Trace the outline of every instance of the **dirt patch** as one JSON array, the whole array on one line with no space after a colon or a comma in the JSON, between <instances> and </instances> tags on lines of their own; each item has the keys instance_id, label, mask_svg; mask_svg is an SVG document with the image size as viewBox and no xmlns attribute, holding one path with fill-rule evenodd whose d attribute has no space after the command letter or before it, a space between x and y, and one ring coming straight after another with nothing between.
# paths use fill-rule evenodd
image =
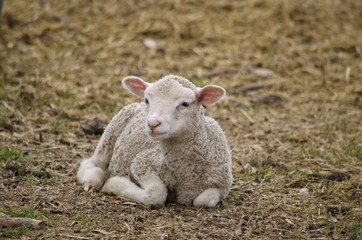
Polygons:
<instances>
[{"instance_id":1,"label":"dirt patch","mask_svg":"<svg viewBox=\"0 0 362 240\"><path fill-rule=\"evenodd\" d=\"M162 1L26 1L4 1L1 23L0 44L0 217L28 217L40 220L44 223L40 228L11 228L1 227L0 236L36 239L237 239L361 239L361 152L362 44L361 1L302 1ZM225 132L233 153L233 167L234 183L229 196L215 208L207 209L171 204L158 208L152 208L124 199L97 192L86 193L75 180L79 160L92 155L103 128L116 112L125 105L138 100L121 87L120 79L129 75L137 75L151 82L171 73L186 77L198 85L218 84L226 88L228 96L222 103L206 110L207 114L217 119Z\"/></svg>"}]
</instances>

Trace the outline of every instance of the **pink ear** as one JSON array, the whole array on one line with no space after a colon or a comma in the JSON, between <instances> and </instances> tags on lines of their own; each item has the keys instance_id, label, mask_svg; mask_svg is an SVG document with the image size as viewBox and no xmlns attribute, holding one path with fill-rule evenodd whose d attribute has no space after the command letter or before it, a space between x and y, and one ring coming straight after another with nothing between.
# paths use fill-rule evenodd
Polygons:
<instances>
[{"instance_id":1,"label":"pink ear","mask_svg":"<svg viewBox=\"0 0 362 240\"><path fill-rule=\"evenodd\" d=\"M127 77L122 80L122 84L127 90L136 95L142 98L144 98L144 92L146 89L150 84L137 77L131 76L129 77Z\"/></svg>"},{"instance_id":2,"label":"pink ear","mask_svg":"<svg viewBox=\"0 0 362 240\"><path fill-rule=\"evenodd\" d=\"M226 92L224 89L224 88L214 85L210 85L202 88L198 91L197 96L198 96L197 101L200 105L211 105L216 103L224 98L226 94Z\"/></svg>"}]
</instances>

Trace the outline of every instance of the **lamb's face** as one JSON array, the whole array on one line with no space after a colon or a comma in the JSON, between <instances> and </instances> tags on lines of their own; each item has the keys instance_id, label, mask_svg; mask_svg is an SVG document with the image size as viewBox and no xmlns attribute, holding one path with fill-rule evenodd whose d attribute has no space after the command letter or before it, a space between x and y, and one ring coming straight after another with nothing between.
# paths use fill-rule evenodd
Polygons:
<instances>
[{"instance_id":1,"label":"lamb's face","mask_svg":"<svg viewBox=\"0 0 362 240\"><path fill-rule=\"evenodd\" d=\"M188 80L178 76L168 75L154 83L148 83L137 77L127 77L122 80L122 85L132 93L144 99L146 103L146 109L145 130L151 139L158 140L162 140L173 137L178 137L190 131L194 131L198 123L197 119L199 118L198 114L203 114L199 110L201 105L212 105L224 98L225 94L225 90L221 87L213 85L209 85L202 88L197 88Z\"/></svg>"},{"instance_id":2,"label":"lamb's face","mask_svg":"<svg viewBox=\"0 0 362 240\"><path fill-rule=\"evenodd\" d=\"M173 80L165 82L157 82L146 89L144 93L144 97L147 107L147 117L145 123L145 129L150 138L157 140L161 140L181 135L189 130L194 128L193 126L196 122L199 106L196 100L196 93L189 88L185 88L179 83Z\"/></svg>"}]
</instances>

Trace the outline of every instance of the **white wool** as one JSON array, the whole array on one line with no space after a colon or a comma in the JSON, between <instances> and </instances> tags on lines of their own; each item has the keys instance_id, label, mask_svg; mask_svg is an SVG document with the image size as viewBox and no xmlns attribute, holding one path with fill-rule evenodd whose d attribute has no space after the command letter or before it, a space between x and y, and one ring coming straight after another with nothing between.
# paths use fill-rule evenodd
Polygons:
<instances>
[{"instance_id":1,"label":"white wool","mask_svg":"<svg viewBox=\"0 0 362 240\"><path fill-rule=\"evenodd\" d=\"M87 191L90 187L100 188L103 184L103 191L107 192L148 204L162 204L168 199L183 204L192 204L196 206L214 206L222 199L226 197L232 184L231 163L231 155L223 131L215 120L204 116L204 110L202 104L212 104L225 97L225 91L219 86L208 86L199 89L186 79L178 76L169 75L152 84L147 83L136 77L128 77L123 80L124 86L131 92L139 96L144 97L146 102L130 104L122 109L110 122L104 132L92 157L83 160L78 172L78 180ZM175 199L171 199L174 194Z\"/></svg>"}]
</instances>

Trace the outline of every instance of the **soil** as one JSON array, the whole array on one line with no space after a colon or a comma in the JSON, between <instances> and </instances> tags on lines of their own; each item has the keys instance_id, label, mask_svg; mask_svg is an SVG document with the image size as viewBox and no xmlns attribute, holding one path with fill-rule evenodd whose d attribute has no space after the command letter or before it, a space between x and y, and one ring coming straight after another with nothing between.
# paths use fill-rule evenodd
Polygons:
<instances>
[{"instance_id":1,"label":"soil","mask_svg":"<svg viewBox=\"0 0 362 240\"><path fill-rule=\"evenodd\" d=\"M83 0L65 1L46 0L36 1L4 1L1 19L0 40L0 217L31 217L43 222L38 228L19 228L0 227L0 237L28 239L361 239L362 101L362 1L352 0L314 1L260 0L241 1L171 0L87 1ZM152 82L167 74L177 74L189 79L199 86L217 84L227 89L227 98L221 103L206 110L206 114L215 118L224 130L232 151L234 183L228 197L213 208L197 208L170 203L160 207L150 207L123 198L107 195L99 191L85 192L75 178L80 159L92 155L104 127L124 105L140 100L123 89L120 80L129 75L135 75Z\"/></svg>"}]
</instances>

